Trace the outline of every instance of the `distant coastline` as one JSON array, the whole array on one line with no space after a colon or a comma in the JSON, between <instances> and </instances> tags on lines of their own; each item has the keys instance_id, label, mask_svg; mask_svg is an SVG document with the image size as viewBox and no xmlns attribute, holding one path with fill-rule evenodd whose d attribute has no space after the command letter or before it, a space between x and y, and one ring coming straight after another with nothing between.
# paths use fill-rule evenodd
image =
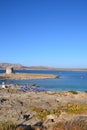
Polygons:
<instances>
[{"instance_id":1,"label":"distant coastline","mask_svg":"<svg viewBox=\"0 0 87 130\"><path fill-rule=\"evenodd\" d=\"M4 70L7 68L5 67L11 66L16 70L52 70L65 71L87 71L87 68L56 68L52 67L40 66L24 66L20 64L4 63L0 63L0 70Z\"/></svg>"}]
</instances>

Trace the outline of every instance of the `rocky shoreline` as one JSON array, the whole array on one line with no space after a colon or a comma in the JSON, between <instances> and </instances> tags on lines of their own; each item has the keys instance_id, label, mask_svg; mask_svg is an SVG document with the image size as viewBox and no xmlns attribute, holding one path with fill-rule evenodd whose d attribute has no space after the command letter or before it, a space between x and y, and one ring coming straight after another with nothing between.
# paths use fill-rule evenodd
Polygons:
<instances>
[{"instance_id":1,"label":"rocky shoreline","mask_svg":"<svg viewBox=\"0 0 87 130\"><path fill-rule=\"evenodd\" d=\"M76 93L73 91L67 92L69 91L59 92L22 92L13 90L9 91L8 91L5 89L1 89L0 92L0 121L6 121L10 120L15 123L16 123L18 127L15 129L20 130L75 130L87 130L87 92L76 92Z\"/></svg>"}]
</instances>

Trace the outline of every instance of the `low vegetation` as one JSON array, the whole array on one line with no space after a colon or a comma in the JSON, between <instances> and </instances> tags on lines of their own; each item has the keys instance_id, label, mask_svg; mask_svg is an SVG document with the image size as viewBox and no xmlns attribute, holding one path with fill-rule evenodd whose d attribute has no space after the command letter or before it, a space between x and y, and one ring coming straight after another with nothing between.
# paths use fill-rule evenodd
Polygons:
<instances>
[{"instance_id":1,"label":"low vegetation","mask_svg":"<svg viewBox=\"0 0 87 130\"><path fill-rule=\"evenodd\" d=\"M78 94L78 92L73 90L69 90L71 91L67 91L73 94Z\"/></svg>"},{"instance_id":2,"label":"low vegetation","mask_svg":"<svg viewBox=\"0 0 87 130\"><path fill-rule=\"evenodd\" d=\"M45 120L47 116L48 115L52 114L56 114L58 117L60 114L60 110L58 109L49 110L41 108L35 108L32 110L36 112L37 119L38 118L42 120Z\"/></svg>"},{"instance_id":3,"label":"low vegetation","mask_svg":"<svg viewBox=\"0 0 87 130\"><path fill-rule=\"evenodd\" d=\"M87 104L78 104L72 103L70 105L70 103L65 106L58 106L56 109L50 110L45 109L41 108L33 108L33 111L36 112L37 119L38 118L42 120L45 120L47 116L48 115L52 114L56 114L58 116L62 113L60 112L65 112L69 114L81 114L86 112L87 110Z\"/></svg>"},{"instance_id":4,"label":"low vegetation","mask_svg":"<svg viewBox=\"0 0 87 130\"><path fill-rule=\"evenodd\" d=\"M56 115L58 117L60 116L61 112L65 112L69 114L81 114L86 112L87 110L87 104L79 104L71 103L67 103L66 106L57 105L59 106L55 109L50 110L38 107L33 108L33 112L37 113L35 114L35 118L36 117L42 121L43 123L46 119L48 114L49 115ZM68 130L74 130L74 127L77 130L87 130L87 124L84 117L83 119L82 116L78 118L68 122L54 122L54 124L50 123L50 124L49 128L45 129L46 130L50 130L50 127L53 130L64 130L65 128ZM11 121L1 121L0 124L0 130L19 130L24 130L24 129L22 129L22 125L20 128L21 129L17 128L19 129L16 128L16 124ZM26 126L25 130L28 130L27 129L27 128ZM42 130L44 130L43 128L45 127L43 127ZM68 127L69 129L67 129ZM34 128L33 130L35 130ZM32 126L31 127L32 129Z\"/></svg>"},{"instance_id":5,"label":"low vegetation","mask_svg":"<svg viewBox=\"0 0 87 130\"><path fill-rule=\"evenodd\" d=\"M79 114L83 113L87 111L87 104L80 104L70 103L72 104L67 104L67 107L66 112L73 114Z\"/></svg>"},{"instance_id":6,"label":"low vegetation","mask_svg":"<svg viewBox=\"0 0 87 130\"><path fill-rule=\"evenodd\" d=\"M16 125L11 121L1 121L0 124L0 130L16 130Z\"/></svg>"}]
</instances>

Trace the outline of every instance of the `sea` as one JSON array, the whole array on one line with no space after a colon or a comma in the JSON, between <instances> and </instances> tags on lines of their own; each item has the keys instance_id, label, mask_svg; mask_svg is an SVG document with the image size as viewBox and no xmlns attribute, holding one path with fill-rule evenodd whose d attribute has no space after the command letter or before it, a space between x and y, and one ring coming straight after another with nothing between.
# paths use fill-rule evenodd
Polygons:
<instances>
[{"instance_id":1,"label":"sea","mask_svg":"<svg viewBox=\"0 0 87 130\"><path fill-rule=\"evenodd\" d=\"M3 82L5 82L5 84L16 84L20 85L29 84L35 84L40 87L40 88L45 90L48 91L53 91L51 92L60 91L67 91L71 90L78 91L83 91L87 92L87 72L85 71L67 71L51 70L15 70L15 72L23 73L27 73L42 74L54 74L59 76L59 78L55 79L40 79L24 80L6 80L8 81L2 80L0 78L0 85ZM4 70L0 70L0 73L4 73L6 71Z\"/></svg>"}]
</instances>

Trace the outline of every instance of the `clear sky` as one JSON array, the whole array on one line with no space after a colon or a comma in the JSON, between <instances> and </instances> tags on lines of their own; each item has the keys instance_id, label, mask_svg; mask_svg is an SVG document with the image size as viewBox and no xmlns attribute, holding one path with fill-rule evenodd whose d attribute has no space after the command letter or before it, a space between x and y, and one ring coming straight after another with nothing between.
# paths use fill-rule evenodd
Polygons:
<instances>
[{"instance_id":1,"label":"clear sky","mask_svg":"<svg viewBox=\"0 0 87 130\"><path fill-rule=\"evenodd\" d=\"M0 0L0 62L18 63L29 66L37 66L62 67L72 67L87 68L87 0Z\"/></svg>"}]
</instances>

